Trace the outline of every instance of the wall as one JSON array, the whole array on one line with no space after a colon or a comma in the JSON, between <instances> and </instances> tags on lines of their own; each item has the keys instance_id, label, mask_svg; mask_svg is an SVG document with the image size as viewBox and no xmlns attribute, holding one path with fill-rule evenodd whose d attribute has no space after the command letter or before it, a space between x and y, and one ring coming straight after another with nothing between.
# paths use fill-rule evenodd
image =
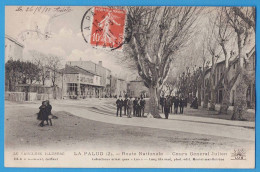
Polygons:
<instances>
[{"instance_id":1,"label":"wall","mask_svg":"<svg viewBox=\"0 0 260 172\"><path fill-rule=\"evenodd\" d=\"M144 81L130 81L130 83L128 83L128 89L127 91L129 96L132 97L141 97L139 96L143 93L145 93L146 96L144 97L149 97L149 89L146 87L145 86L143 82Z\"/></svg>"},{"instance_id":2,"label":"wall","mask_svg":"<svg viewBox=\"0 0 260 172\"><path fill-rule=\"evenodd\" d=\"M23 58L23 46L15 42L15 40L10 39L7 37L5 37L5 62L6 62L12 58L14 60L22 60Z\"/></svg>"},{"instance_id":3,"label":"wall","mask_svg":"<svg viewBox=\"0 0 260 172\"><path fill-rule=\"evenodd\" d=\"M127 92L127 82L125 80L119 79L118 78L117 87L117 95L119 95L124 96Z\"/></svg>"},{"instance_id":4,"label":"wall","mask_svg":"<svg viewBox=\"0 0 260 172\"><path fill-rule=\"evenodd\" d=\"M111 89L110 87L111 95L114 96L124 96L125 93L127 93L127 82L125 80L117 78L118 77L111 76Z\"/></svg>"},{"instance_id":5,"label":"wall","mask_svg":"<svg viewBox=\"0 0 260 172\"><path fill-rule=\"evenodd\" d=\"M111 73L111 71L105 68L104 67L94 63L95 62L87 61L68 61L67 63L68 65L77 66L82 68L86 70L97 74L98 75L100 75L100 85L103 86L107 86L105 85L110 84L110 82L108 78L110 77Z\"/></svg>"}]
</instances>

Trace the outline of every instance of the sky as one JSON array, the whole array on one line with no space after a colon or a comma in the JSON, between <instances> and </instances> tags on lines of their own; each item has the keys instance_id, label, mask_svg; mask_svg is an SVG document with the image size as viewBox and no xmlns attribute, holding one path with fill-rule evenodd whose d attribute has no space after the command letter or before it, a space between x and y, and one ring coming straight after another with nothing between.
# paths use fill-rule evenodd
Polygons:
<instances>
[{"instance_id":1,"label":"sky","mask_svg":"<svg viewBox=\"0 0 260 172\"><path fill-rule=\"evenodd\" d=\"M63 64L67 61L86 60L90 60L96 63L101 60L104 67L106 67L119 77L124 78L129 78L129 76L133 76L133 71L124 68L122 65L118 64L118 58L123 55L121 51L113 52L100 48L96 49L84 41L81 31L81 21L84 14L89 8L85 6L73 7L62 7L59 9L55 9L58 8L49 6L45 7L29 7L24 6L20 7L16 6L6 6L5 13L5 33L10 36L16 39L24 45L23 58L25 60L30 60L31 58L30 50L36 50L46 54L54 54L63 57ZM40 33L44 33L47 31L51 34L51 38L47 39L40 37L36 34L32 36L27 36L33 34L27 34L28 31L34 31L37 29Z\"/></svg>"},{"instance_id":2,"label":"sky","mask_svg":"<svg viewBox=\"0 0 260 172\"><path fill-rule=\"evenodd\" d=\"M6 6L5 13L5 33L16 39L24 45L23 58L25 60L31 59L30 50L36 50L46 54L54 54L63 57L63 62L81 60L90 60L96 63L99 61L103 61L103 66L111 70L114 75L127 80L133 80L137 76L136 71L130 71L130 69L126 68L127 64L123 64L122 60L120 60L123 55L122 51L111 51L100 48L97 49L84 41L81 31L81 21L84 14L90 7L84 6L78 6L62 7L58 8L53 6L40 7L36 6L31 7L21 6L23 7L15 6ZM198 31L190 42L190 44L179 53L178 52L172 65L172 72L176 74L184 71L187 66L201 66L202 59L201 56L203 35L207 32L210 24L216 13L215 7L205 8L196 22L196 30ZM27 35L27 31L32 31L37 30L41 33L50 32L52 37L48 39L39 38L37 34L31 37ZM235 37L234 35L227 48L229 53L231 50L236 51L237 45ZM210 60L210 56L207 52L208 60ZM223 52L222 54L220 59L223 59ZM253 38L252 43L253 45L255 43Z\"/></svg>"}]
</instances>

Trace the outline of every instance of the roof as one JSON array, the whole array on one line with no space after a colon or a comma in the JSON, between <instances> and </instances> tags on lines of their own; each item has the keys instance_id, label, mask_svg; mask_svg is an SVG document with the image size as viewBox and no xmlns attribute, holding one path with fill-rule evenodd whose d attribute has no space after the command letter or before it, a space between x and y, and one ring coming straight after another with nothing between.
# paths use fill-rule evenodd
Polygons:
<instances>
[{"instance_id":1,"label":"roof","mask_svg":"<svg viewBox=\"0 0 260 172\"><path fill-rule=\"evenodd\" d=\"M77 66L74 66L66 65L64 70L62 71L66 74L81 74L95 76L95 75L97 76L101 76L99 75L98 75L97 74L84 69Z\"/></svg>"},{"instance_id":2,"label":"roof","mask_svg":"<svg viewBox=\"0 0 260 172\"><path fill-rule=\"evenodd\" d=\"M236 56L234 56L230 58L229 58L228 62L229 60L229 64L233 65L233 63L234 65L237 61L238 63L239 57L237 54ZM255 46L248 52L250 53L247 53L248 58L250 58L253 54L254 52L255 54ZM219 65L226 62L224 61L226 60L223 60L218 62L217 61L217 65ZM210 67L206 69L205 74L207 74L211 69L211 65Z\"/></svg>"},{"instance_id":3,"label":"roof","mask_svg":"<svg viewBox=\"0 0 260 172\"><path fill-rule=\"evenodd\" d=\"M14 38L6 34L5 33L5 38L6 38L15 43L23 48L25 46L23 44L19 42Z\"/></svg>"},{"instance_id":4,"label":"roof","mask_svg":"<svg viewBox=\"0 0 260 172\"><path fill-rule=\"evenodd\" d=\"M79 61L83 63L86 62L84 63L88 62L86 63L91 63L98 66L103 68L111 72L111 70L105 67L95 63L89 60L87 61ZM80 62L78 61L67 61L67 63L72 62Z\"/></svg>"},{"instance_id":5,"label":"roof","mask_svg":"<svg viewBox=\"0 0 260 172\"><path fill-rule=\"evenodd\" d=\"M223 60L218 62L217 61L217 65L223 64L224 63L225 65L225 60Z\"/></svg>"}]
</instances>

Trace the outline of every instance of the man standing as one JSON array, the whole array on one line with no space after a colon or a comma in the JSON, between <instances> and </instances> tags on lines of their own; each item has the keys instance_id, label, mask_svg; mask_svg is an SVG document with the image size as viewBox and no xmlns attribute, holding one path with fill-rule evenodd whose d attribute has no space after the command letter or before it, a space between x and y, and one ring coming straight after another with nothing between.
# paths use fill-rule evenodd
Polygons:
<instances>
[{"instance_id":1,"label":"man standing","mask_svg":"<svg viewBox=\"0 0 260 172\"><path fill-rule=\"evenodd\" d=\"M128 99L126 95L124 102L123 100L124 111L124 115L127 115L127 107Z\"/></svg>"},{"instance_id":2,"label":"man standing","mask_svg":"<svg viewBox=\"0 0 260 172\"><path fill-rule=\"evenodd\" d=\"M141 115L140 113L141 111L141 105L140 98L138 98L137 102L136 115L138 117L142 116Z\"/></svg>"},{"instance_id":3,"label":"man standing","mask_svg":"<svg viewBox=\"0 0 260 172\"><path fill-rule=\"evenodd\" d=\"M180 99L180 104L179 102L180 110L180 114L183 114L183 112L185 101L183 97L181 98Z\"/></svg>"},{"instance_id":4,"label":"man standing","mask_svg":"<svg viewBox=\"0 0 260 172\"><path fill-rule=\"evenodd\" d=\"M139 108L141 108L140 112L142 117L144 117L144 111L146 102L145 101L142 96L141 99L140 103L141 107Z\"/></svg>"},{"instance_id":5,"label":"man standing","mask_svg":"<svg viewBox=\"0 0 260 172\"><path fill-rule=\"evenodd\" d=\"M131 116L133 109L133 101L131 96L130 99L128 101L128 118L131 118Z\"/></svg>"},{"instance_id":6,"label":"man standing","mask_svg":"<svg viewBox=\"0 0 260 172\"><path fill-rule=\"evenodd\" d=\"M164 111L165 117L167 120L169 115L171 103L171 99L168 95L165 99L164 104Z\"/></svg>"},{"instance_id":7,"label":"man standing","mask_svg":"<svg viewBox=\"0 0 260 172\"><path fill-rule=\"evenodd\" d=\"M137 116L137 103L138 101L136 96L135 99L133 102L133 116Z\"/></svg>"},{"instance_id":8,"label":"man standing","mask_svg":"<svg viewBox=\"0 0 260 172\"><path fill-rule=\"evenodd\" d=\"M177 95L174 102L174 113L177 114L178 113L179 99Z\"/></svg>"},{"instance_id":9,"label":"man standing","mask_svg":"<svg viewBox=\"0 0 260 172\"><path fill-rule=\"evenodd\" d=\"M164 108L165 100L164 96L161 96L160 99L160 104L162 108L162 114L164 112Z\"/></svg>"},{"instance_id":10,"label":"man standing","mask_svg":"<svg viewBox=\"0 0 260 172\"><path fill-rule=\"evenodd\" d=\"M119 110L120 112L120 117L122 117L122 109L123 101L120 95L116 102L117 108L117 117L118 115Z\"/></svg>"}]
</instances>

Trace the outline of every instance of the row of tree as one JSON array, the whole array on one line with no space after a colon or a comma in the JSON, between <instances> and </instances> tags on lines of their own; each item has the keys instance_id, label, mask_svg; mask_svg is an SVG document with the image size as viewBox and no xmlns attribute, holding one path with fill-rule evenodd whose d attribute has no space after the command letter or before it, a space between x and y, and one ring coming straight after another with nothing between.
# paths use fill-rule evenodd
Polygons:
<instances>
[{"instance_id":1,"label":"row of tree","mask_svg":"<svg viewBox=\"0 0 260 172\"><path fill-rule=\"evenodd\" d=\"M13 60L11 59L6 62L5 67L5 78L8 91L15 91L15 88L17 84L33 84L38 83L44 85L47 78L51 78L52 86L56 86L57 78L60 72L61 64L62 60L61 57L59 57L55 55L46 55L43 53L36 51L32 51L29 53L33 56L31 61L27 61Z\"/></svg>"},{"instance_id":2,"label":"row of tree","mask_svg":"<svg viewBox=\"0 0 260 172\"><path fill-rule=\"evenodd\" d=\"M179 90L186 93L198 93L199 104L201 101L201 89L205 90L205 94L203 98L204 103L203 107L208 109L208 100L210 95L211 98L209 110L215 110L217 90L221 84L223 87L223 99L220 110L220 114L227 114L227 111L230 105L230 97L231 89L238 80L236 87L236 96L234 104L234 109L232 119L237 120L242 120L247 108L246 97L246 92L248 87L255 78L255 71L249 68L252 62L248 53L254 48L255 44L254 40L255 34L255 8L251 7L223 7L216 9L216 14L212 17L206 34L204 34L201 54L203 67L198 69L190 76L187 72L180 76L178 84ZM216 82L216 71L217 63L221 56L224 57L225 63L220 79ZM237 56L239 60L236 70L231 79L228 75L233 64L231 60L229 60L235 56ZM210 69L209 82L204 83L206 72L210 65ZM195 90L188 90L189 88Z\"/></svg>"},{"instance_id":3,"label":"row of tree","mask_svg":"<svg viewBox=\"0 0 260 172\"><path fill-rule=\"evenodd\" d=\"M214 100L216 86L214 83L216 65L221 53L225 56L225 71L223 76L224 84L224 100L220 110L226 112L229 105L227 98L230 93L233 81L239 79L240 81L237 88L237 96L235 104L233 119L242 119L242 114L245 113L245 95L247 84L254 77L250 77L243 66L246 65L246 49L255 33L255 8L251 7L221 7L213 9L198 7L127 7L127 12L126 41L124 47L124 60L128 61L130 68L134 67L150 91L150 113L156 118L160 118L158 108L158 99L161 93L162 88L165 84L168 78L172 65L178 57L178 52L187 50L187 46L197 33L199 23L197 19L204 15L213 14L209 17L211 21L207 30L201 34L205 36L199 41L203 43L202 57L203 59L203 66L201 69L201 78L204 77L206 63L208 63L208 57L211 57L210 60L211 69L209 81L209 91L211 95L211 99ZM236 51L239 58L239 65L234 79L228 80L226 75L230 67L229 60L232 54L228 52L229 47L235 48L229 45L236 40ZM211 100L210 107L211 111L215 109L215 102ZM202 88L194 85L188 87L197 90ZM195 77L187 76L190 79L198 79Z\"/></svg>"}]
</instances>

